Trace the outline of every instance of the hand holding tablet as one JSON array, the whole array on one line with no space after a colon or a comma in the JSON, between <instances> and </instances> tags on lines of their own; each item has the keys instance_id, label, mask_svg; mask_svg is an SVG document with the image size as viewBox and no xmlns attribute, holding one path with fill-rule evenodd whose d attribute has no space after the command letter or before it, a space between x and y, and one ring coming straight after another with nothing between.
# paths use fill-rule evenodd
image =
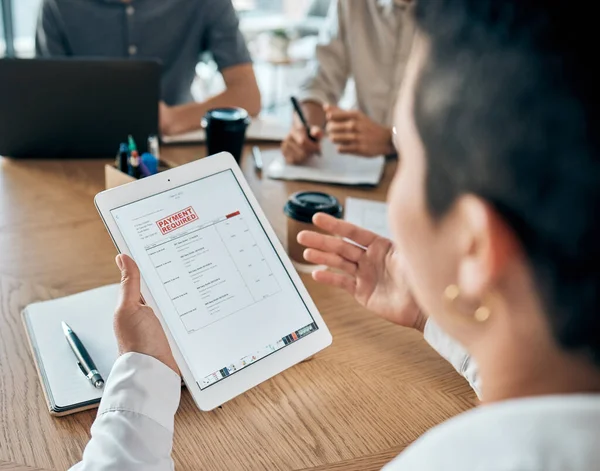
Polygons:
<instances>
[{"instance_id":1,"label":"hand holding tablet","mask_svg":"<svg viewBox=\"0 0 600 471\"><path fill-rule=\"evenodd\" d=\"M155 358L170 368L180 376L180 372L176 363L164 332L158 319L153 312L151 308L141 302L141 277L138 268L133 260L126 255L118 254L115 261L121 272L120 297L114 316L114 328L118 349L120 355L131 352L141 353Z\"/></svg>"},{"instance_id":2,"label":"hand holding tablet","mask_svg":"<svg viewBox=\"0 0 600 471\"><path fill-rule=\"evenodd\" d=\"M98 194L95 201L100 214L119 251L131 256L139 266L142 278L141 294L159 318L185 382L200 410L209 410L320 351L331 343L331 335L249 188L238 166L230 155L224 153L204 159Z\"/></svg>"}]
</instances>

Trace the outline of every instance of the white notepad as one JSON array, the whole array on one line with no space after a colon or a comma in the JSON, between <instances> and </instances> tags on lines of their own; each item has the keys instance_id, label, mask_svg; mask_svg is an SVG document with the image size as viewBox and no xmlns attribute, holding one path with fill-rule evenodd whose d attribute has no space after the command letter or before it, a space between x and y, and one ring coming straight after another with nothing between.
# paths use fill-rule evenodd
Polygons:
<instances>
[{"instance_id":1,"label":"white notepad","mask_svg":"<svg viewBox=\"0 0 600 471\"><path fill-rule=\"evenodd\" d=\"M262 117L253 119L246 132L246 140L269 141L274 141L278 142L284 140L289 130L289 126L284 126L280 121L273 118ZM165 144L188 143L201 143L205 141L205 133L203 129L172 136L162 136L162 140Z\"/></svg>"},{"instance_id":2,"label":"white notepad","mask_svg":"<svg viewBox=\"0 0 600 471\"><path fill-rule=\"evenodd\" d=\"M388 223L387 212L387 203L359 198L347 197L344 206L344 219L349 222L389 239L391 238L391 234Z\"/></svg>"},{"instance_id":3,"label":"white notepad","mask_svg":"<svg viewBox=\"0 0 600 471\"><path fill-rule=\"evenodd\" d=\"M333 143L329 139L324 139L321 144L322 155L312 157L302 165L288 165L279 150L263 151L263 157L271 162L267 168L267 175L271 178L277 179L311 181L349 185L367 185L376 186L380 181L383 174L386 159L382 156L371 158L361 157L345 154L340 154Z\"/></svg>"},{"instance_id":4,"label":"white notepad","mask_svg":"<svg viewBox=\"0 0 600 471\"><path fill-rule=\"evenodd\" d=\"M78 336L88 351L105 381L106 381L118 354L117 345L113 330L113 317L120 286L116 284L58 299L30 304L23 312L23 318L50 412L56 415L64 415L98 406L103 389L96 389L82 373L62 331L61 321L65 321Z\"/></svg>"}]
</instances>

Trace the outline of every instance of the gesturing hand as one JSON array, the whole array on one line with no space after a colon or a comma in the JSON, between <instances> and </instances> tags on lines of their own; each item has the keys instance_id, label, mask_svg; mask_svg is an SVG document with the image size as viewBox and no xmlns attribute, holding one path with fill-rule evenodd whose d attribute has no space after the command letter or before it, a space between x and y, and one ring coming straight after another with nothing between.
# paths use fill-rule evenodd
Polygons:
<instances>
[{"instance_id":1,"label":"gesturing hand","mask_svg":"<svg viewBox=\"0 0 600 471\"><path fill-rule=\"evenodd\" d=\"M165 334L158 319L151 308L141 303L140 280L140 272L135 262L129 256L120 254L116 258L117 265L121 271L121 284L120 299L114 317L114 328L120 354L135 352L152 356L166 365L179 374L179 370L173 356Z\"/></svg>"},{"instance_id":2,"label":"gesturing hand","mask_svg":"<svg viewBox=\"0 0 600 471\"><path fill-rule=\"evenodd\" d=\"M337 147L339 152L364 156L371 156L388 155L394 153L391 129L382 126L372 120L363 113L356 110L344 110L332 105L325 105L324 110L326 114L327 121L326 130L329 138Z\"/></svg>"},{"instance_id":3,"label":"gesturing hand","mask_svg":"<svg viewBox=\"0 0 600 471\"><path fill-rule=\"evenodd\" d=\"M313 273L313 278L319 282L343 288L353 295L360 304L385 319L402 326L423 330L426 319L416 304L404 280L400 263L400 256L395 251L391 241L347 222L322 213L314 215L313 223L321 229L334 235L327 235L311 231L301 231L298 236L299 243L307 247L304 253L305 260L313 263L325 265L339 271L318 270ZM344 240L340 237L347 238L361 245L363 249Z\"/></svg>"}]
</instances>

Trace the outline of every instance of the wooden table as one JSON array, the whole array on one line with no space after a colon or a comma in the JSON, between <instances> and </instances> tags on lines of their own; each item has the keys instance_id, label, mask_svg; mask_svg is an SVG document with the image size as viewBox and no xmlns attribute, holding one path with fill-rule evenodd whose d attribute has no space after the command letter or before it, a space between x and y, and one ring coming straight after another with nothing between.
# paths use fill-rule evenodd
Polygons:
<instances>
[{"instance_id":1,"label":"wooden table","mask_svg":"<svg viewBox=\"0 0 600 471\"><path fill-rule=\"evenodd\" d=\"M345 292L317 285L308 275L301 275L333 335L333 345L309 361L292 368L212 412L204 414L195 408L188 392L184 390L175 425L174 458L177 469L246 470L286 470L379 469L427 429L474 405L475 396L465 381L414 332L388 324L359 307ZM0 158L0 470L65 469L81 458L96 411L89 411L58 419L49 416L21 323L20 310L28 303L117 282L120 277L114 263L115 249L93 205L93 196L103 189L104 161L14 161ZM357 189L264 179L254 172L248 148L241 166L280 239L285 241L285 219L281 209L288 194L301 189L325 189L344 201L346 195L383 200L396 164L390 161L387 166L383 183L378 189ZM163 157L180 164L205 155L203 147L163 148Z\"/></svg>"}]
</instances>

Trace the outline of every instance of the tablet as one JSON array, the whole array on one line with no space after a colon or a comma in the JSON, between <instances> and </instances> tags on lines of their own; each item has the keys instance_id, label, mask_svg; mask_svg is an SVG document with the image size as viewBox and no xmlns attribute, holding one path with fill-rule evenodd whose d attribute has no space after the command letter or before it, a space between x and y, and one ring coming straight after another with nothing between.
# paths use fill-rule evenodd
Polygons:
<instances>
[{"instance_id":1,"label":"tablet","mask_svg":"<svg viewBox=\"0 0 600 471\"><path fill-rule=\"evenodd\" d=\"M142 294L146 303L154 309L164 329L186 385L200 410L210 410L316 353L331 344L331 335L232 156L226 153L220 153L99 194L94 198L97 208L119 252L128 254L138 263L142 277Z\"/></svg>"}]
</instances>

